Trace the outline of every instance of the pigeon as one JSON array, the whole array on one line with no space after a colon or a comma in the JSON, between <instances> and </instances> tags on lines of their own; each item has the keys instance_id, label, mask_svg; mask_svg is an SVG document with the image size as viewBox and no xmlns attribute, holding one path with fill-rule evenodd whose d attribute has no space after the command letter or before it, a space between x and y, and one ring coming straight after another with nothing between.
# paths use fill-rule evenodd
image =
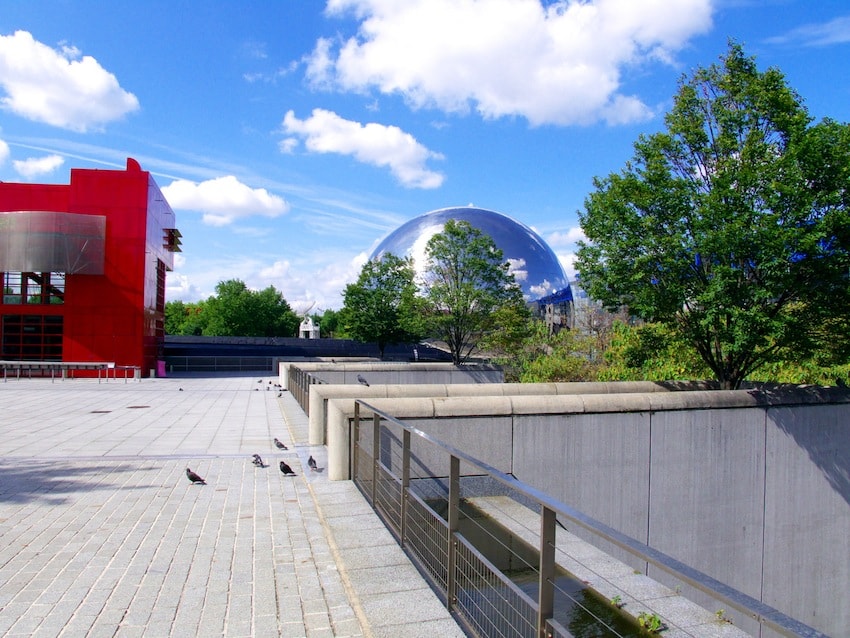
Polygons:
<instances>
[{"instance_id":1,"label":"pigeon","mask_svg":"<svg viewBox=\"0 0 850 638\"><path fill-rule=\"evenodd\" d=\"M358 374L357 379L358 383L367 387L370 387L370 385L367 381L362 375Z\"/></svg>"},{"instance_id":2,"label":"pigeon","mask_svg":"<svg viewBox=\"0 0 850 638\"><path fill-rule=\"evenodd\" d=\"M274 438L274 443L277 448L281 450L288 450L288 447L283 443L276 438Z\"/></svg>"},{"instance_id":3,"label":"pigeon","mask_svg":"<svg viewBox=\"0 0 850 638\"><path fill-rule=\"evenodd\" d=\"M252 463L256 466L262 468L266 467L262 459L259 454L254 454L253 457Z\"/></svg>"},{"instance_id":4,"label":"pigeon","mask_svg":"<svg viewBox=\"0 0 850 638\"><path fill-rule=\"evenodd\" d=\"M289 465L284 461L280 461L280 471L285 475L295 475L295 473Z\"/></svg>"},{"instance_id":5,"label":"pigeon","mask_svg":"<svg viewBox=\"0 0 850 638\"><path fill-rule=\"evenodd\" d=\"M183 388L181 387L180 386L179 391L183 391Z\"/></svg>"},{"instance_id":6,"label":"pigeon","mask_svg":"<svg viewBox=\"0 0 850 638\"><path fill-rule=\"evenodd\" d=\"M203 485L207 485L204 479L187 467L186 470L186 474L191 483L196 484L194 483L199 483Z\"/></svg>"},{"instance_id":7,"label":"pigeon","mask_svg":"<svg viewBox=\"0 0 850 638\"><path fill-rule=\"evenodd\" d=\"M312 471L316 471L318 470L317 463L313 457L312 458L312 454L308 459L308 465Z\"/></svg>"}]
</instances>

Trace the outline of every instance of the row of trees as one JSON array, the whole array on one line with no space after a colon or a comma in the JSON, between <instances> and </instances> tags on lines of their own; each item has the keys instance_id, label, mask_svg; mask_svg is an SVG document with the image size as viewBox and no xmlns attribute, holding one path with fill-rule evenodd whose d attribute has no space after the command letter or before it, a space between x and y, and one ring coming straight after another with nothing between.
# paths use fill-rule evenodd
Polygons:
<instances>
[{"instance_id":1,"label":"row of trees","mask_svg":"<svg viewBox=\"0 0 850 638\"><path fill-rule=\"evenodd\" d=\"M300 319L291 308L281 293L271 286L261 291L250 290L240 279L221 281L216 287L216 294L203 301L192 303L177 301L167 302L165 308L165 333L172 335L238 336L271 337L291 337L297 335Z\"/></svg>"},{"instance_id":2,"label":"row of trees","mask_svg":"<svg viewBox=\"0 0 850 638\"><path fill-rule=\"evenodd\" d=\"M465 361L488 338L496 341L510 338L512 328L523 327L529 315L520 290L502 254L491 238L464 221L448 221L442 232L432 237L427 246L428 266L425 278L417 283L411 260L388 254L366 263L355 283L349 284L344 291L344 306L339 312L329 311L315 317L326 334L377 344L382 358L387 345L433 338L445 342L456 364ZM280 293L273 286L259 292L250 290L240 279L218 283L215 295L199 303L170 302L166 304L165 329L167 334L178 335L291 337L296 335L300 320Z\"/></svg>"}]
</instances>

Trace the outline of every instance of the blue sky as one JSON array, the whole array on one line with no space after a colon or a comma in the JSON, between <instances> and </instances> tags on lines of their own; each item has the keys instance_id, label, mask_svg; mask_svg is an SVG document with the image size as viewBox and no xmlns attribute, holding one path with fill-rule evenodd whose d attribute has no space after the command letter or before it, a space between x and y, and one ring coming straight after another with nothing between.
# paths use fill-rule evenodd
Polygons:
<instances>
[{"instance_id":1,"label":"blue sky","mask_svg":"<svg viewBox=\"0 0 850 638\"><path fill-rule=\"evenodd\" d=\"M218 281L237 278L256 290L273 284L296 310L339 308L345 284L355 280L366 258L384 236L412 217L443 207L471 204L504 213L535 229L556 252L570 277L579 230L577 212L592 189L592 179L622 169L639 134L659 131L682 74L717 61L733 37L763 68L777 66L804 99L812 117L850 122L850 5L844 0L583 0L282 0L261 2L187 1L6 0L0 11L0 180L67 184L71 168L123 168L129 156L153 174L176 213L184 248L168 278L167 299L193 301L211 296Z\"/></svg>"}]
</instances>

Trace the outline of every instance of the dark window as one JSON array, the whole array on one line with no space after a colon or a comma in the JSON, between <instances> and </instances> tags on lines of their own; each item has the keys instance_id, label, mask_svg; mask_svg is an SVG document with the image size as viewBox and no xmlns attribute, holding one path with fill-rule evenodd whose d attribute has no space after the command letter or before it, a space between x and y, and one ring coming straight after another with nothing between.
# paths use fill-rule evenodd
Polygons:
<instances>
[{"instance_id":1,"label":"dark window","mask_svg":"<svg viewBox=\"0 0 850 638\"><path fill-rule=\"evenodd\" d=\"M13 360L62 360L63 317L50 315L7 315L2 317L2 358Z\"/></svg>"}]
</instances>

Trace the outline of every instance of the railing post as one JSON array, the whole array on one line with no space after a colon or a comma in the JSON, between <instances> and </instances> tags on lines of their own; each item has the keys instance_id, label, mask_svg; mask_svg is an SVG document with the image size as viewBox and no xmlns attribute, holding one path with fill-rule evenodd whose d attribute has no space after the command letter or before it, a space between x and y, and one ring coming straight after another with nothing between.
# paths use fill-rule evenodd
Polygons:
<instances>
[{"instance_id":1,"label":"railing post","mask_svg":"<svg viewBox=\"0 0 850 638\"><path fill-rule=\"evenodd\" d=\"M540 535L539 560L539 589L537 624L537 635L541 638L546 638L550 635L546 631L546 621L552 617L554 612L554 573L556 534L555 523L557 513L542 504Z\"/></svg>"},{"instance_id":2,"label":"railing post","mask_svg":"<svg viewBox=\"0 0 850 638\"><path fill-rule=\"evenodd\" d=\"M455 575L456 565L456 550L457 542L455 537L459 526L459 508L460 496L459 473L459 458L451 454L450 461L450 470L448 504L448 540L447 593L447 606L450 611L456 602L456 579Z\"/></svg>"},{"instance_id":3,"label":"railing post","mask_svg":"<svg viewBox=\"0 0 850 638\"><path fill-rule=\"evenodd\" d=\"M352 428L350 435L349 456L350 479L357 483L359 482L358 465L358 458L357 447L359 442L360 416L360 403L356 401L354 408L354 418Z\"/></svg>"},{"instance_id":4,"label":"railing post","mask_svg":"<svg viewBox=\"0 0 850 638\"><path fill-rule=\"evenodd\" d=\"M372 451L373 455L371 497L373 508L377 509L377 502L376 498L377 494L378 466L380 459L380 421L381 417L376 413L373 414L373 447Z\"/></svg>"},{"instance_id":5,"label":"railing post","mask_svg":"<svg viewBox=\"0 0 850 638\"><path fill-rule=\"evenodd\" d=\"M407 521L408 500L408 496L410 480L410 457L411 435L408 429L403 429L402 456L401 496L400 509L400 531L401 547L405 545Z\"/></svg>"}]
</instances>

